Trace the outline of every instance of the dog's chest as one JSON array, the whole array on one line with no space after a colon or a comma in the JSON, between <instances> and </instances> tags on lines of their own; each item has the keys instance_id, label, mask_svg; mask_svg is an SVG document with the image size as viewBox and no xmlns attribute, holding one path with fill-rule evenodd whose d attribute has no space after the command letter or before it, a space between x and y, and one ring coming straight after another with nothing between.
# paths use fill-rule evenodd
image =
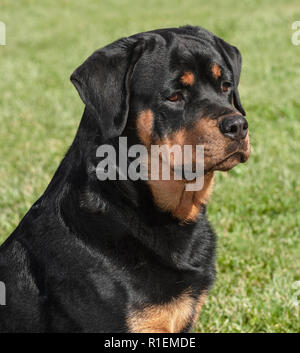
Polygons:
<instances>
[{"instance_id":1,"label":"dog's chest","mask_svg":"<svg viewBox=\"0 0 300 353\"><path fill-rule=\"evenodd\" d=\"M139 333L173 333L185 331L193 327L197 320L203 303L206 297L206 292L204 292L195 299L191 294L189 290L186 290L179 296L166 303L154 305L152 304L140 309L131 310L127 318L127 323L130 332Z\"/></svg>"},{"instance_id":2,"label":"dog's chest","mask_svg":"<svg viewBox=\"0 0 300 353\"><path fill-rule=\"evenodd\" d=\"M214 234L203 219L201 229L191 228L191 236L180 229L168 244L164 244L161 239L170 239L161 235L159 246L153 252L161 257L145 257L146 252L141 251L141 257L144 261L140 260L142 264L129 273L134 274L135 288L139 288L138 293L132 296L138 299L130 303L126 321L129 332L147 332L151 333L160 332L186 332L193 328L197 320L208 289L214 278ZM180 285L185 286L180 290L175 289ZM135 251L135 256L139 259L139 252ZM166 249L175 251L168 253Z\"/></svg>"}]
</instances>

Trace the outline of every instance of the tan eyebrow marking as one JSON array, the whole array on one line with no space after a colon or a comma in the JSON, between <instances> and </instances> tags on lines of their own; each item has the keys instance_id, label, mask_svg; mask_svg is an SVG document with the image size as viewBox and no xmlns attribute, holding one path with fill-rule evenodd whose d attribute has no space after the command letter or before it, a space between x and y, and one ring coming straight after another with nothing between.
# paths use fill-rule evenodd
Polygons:
<instances>
[{"instance_id":1,"label":"tan eyebrow marking","mask_svg":"<svg viewBox=\"0 0 300 353\"><path fill-rule=\"evenodd\" d=\"M195 78L193 73L186 71L188 72L184 72L184 73L181 77L181 79L180 79L183 84L186 85L190 86L194 84Z\"/></svg>"},{"instance_id":2,"label":"tan eyebrow marking","mask_svg":"<svg viewBox=\"0 0 300 353\"><path fill-rule=\"evenodd\" d=\"M213 77L217 80L221 75L221 69L218 64L214 63L212 66L211 70L212 72Z\"/></svg>"}]
</instances>

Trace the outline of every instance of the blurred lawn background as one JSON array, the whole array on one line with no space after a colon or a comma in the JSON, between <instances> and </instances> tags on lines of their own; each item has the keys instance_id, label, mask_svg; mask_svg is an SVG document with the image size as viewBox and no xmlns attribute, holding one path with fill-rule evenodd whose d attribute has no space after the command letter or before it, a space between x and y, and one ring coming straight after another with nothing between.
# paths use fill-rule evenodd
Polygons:
<instances>
[{"instance_id":1,"label":"blurred lawn background","mask_svg":"<svg viewBox=\"0 0 300 353\"><path fill-rule=\"evenodd\" d=\"M0 48L0 242L4 241L31 205L44 190L73 138L80 120L83 106L68 77L79 64L96 49L118 38L151 29L189 24L203 26L239 48L243 56L243 67L240 88L242 101L246 109L252 138L252 155L247 165L240 165L227 174L218 173L213 197L210 203L208 215L219 236L218 247L218 279L202 311L196 332L300 332L300 308L292 305L297 291L292 285L300 278L300 118L300 48L291 44L292 22L300 19L300 4L298 0L228 1L152 0L148 2L123 0L104 1L88 0L41 1L27 0L20 1L0 0L0 19L7 25L7 45Z\"/></svg>"}]
</instances>

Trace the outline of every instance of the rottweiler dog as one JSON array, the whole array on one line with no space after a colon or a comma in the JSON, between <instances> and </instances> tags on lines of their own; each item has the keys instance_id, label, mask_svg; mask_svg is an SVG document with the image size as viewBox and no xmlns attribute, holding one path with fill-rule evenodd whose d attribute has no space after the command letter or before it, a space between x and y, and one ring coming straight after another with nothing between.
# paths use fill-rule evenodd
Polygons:
<instances>
[{"instance_id":1,"label":"rottweiler dog","mask_svg":"<svg viewBox=\"0 0 300 353\"><path fill-rule=\"evenodd\" d=\"M201 307L215 278L215 234L206 218L206 204L212 189L215 170L226 171L247 160L250 153L248 126L238 92L238 87L241 68L241 56L238 49L201 27L184 27L154 30L123 38L95 52L70 76L85 106L83 116L73 142L44 193L34 204L11 235L0 248L0 280L6 287L6 305L0 305L0 332L145 332L156 333L187 332L192 330L198 318ZM99 162L97 150L100 145L108 144L118 150L119 137L126 137L128 145L141 144L149 151L151 145L204 145L204 183L200 191L186 191L187 179L134 180L122 178L99 180L95 171Z\"/></svg>"}]
</instances>

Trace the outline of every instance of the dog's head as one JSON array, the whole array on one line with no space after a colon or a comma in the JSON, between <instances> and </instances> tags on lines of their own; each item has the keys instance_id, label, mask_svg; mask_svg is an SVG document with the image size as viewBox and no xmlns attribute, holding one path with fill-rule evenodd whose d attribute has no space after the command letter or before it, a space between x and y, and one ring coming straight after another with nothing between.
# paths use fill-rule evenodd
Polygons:
<instances>
[{"instance_id":1,"label":"dog's head","mask_svg":"<svg viewBox=\"0 0 300 353\"><path fill-rule=\"evenodd\" d=\"M140 141L147 145L161 143L186 145L203 144L205 152L205 171L230 169L240 162L244 162L248 159L250 150L248 126L239 96L238 89L241 67L241 55L237 49L204 29L197 27L184 27L177 29L166 29L143 33L116 42L96 52L90 57L72 74L71 79L85 104L98 118L100 127L107 139L121 135L127 125L136 126Z\"/></svg>"},{"instance_id":2,"label":"dog's head","mask_svg":"<svg viewBox=\"0 0 300 353\"><path fill-rule=\"evenodd\" d=\"M204 169L206 174L216 170L229 170L240 162L244 162L249 158L250 148L248 126L240 99L238 89L241 67L241 55L237 49L211 33L199 27L189 27L157 30L140 34L119 40L95 52L72 74L71 78L88 110L90 110L96 118L103 134L108 140L121 135L124 131L135 132L139 140L147 147L153 144L183 145L204 145Z\"/></svg>"}]
</instances>

